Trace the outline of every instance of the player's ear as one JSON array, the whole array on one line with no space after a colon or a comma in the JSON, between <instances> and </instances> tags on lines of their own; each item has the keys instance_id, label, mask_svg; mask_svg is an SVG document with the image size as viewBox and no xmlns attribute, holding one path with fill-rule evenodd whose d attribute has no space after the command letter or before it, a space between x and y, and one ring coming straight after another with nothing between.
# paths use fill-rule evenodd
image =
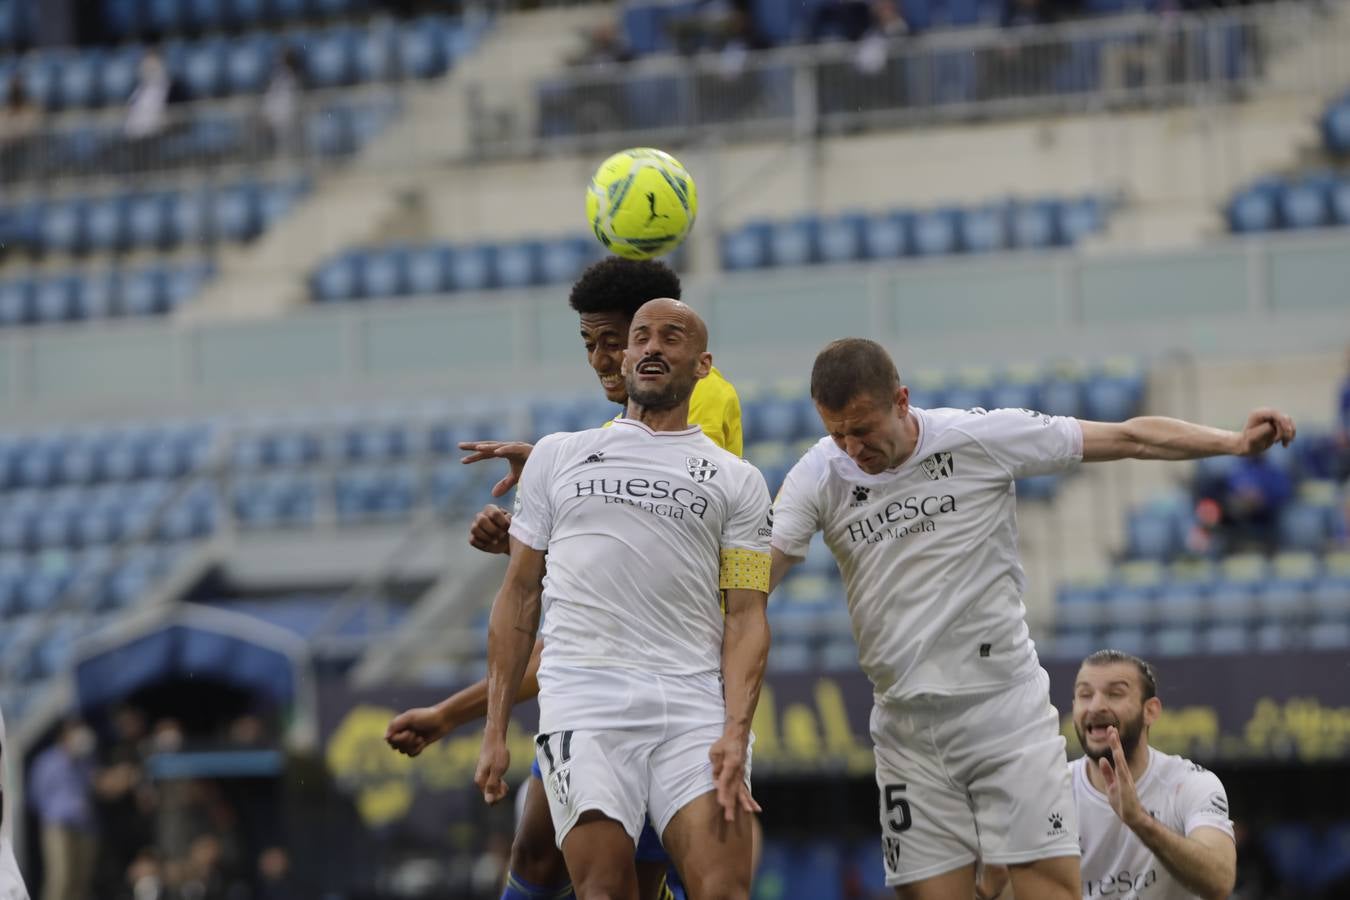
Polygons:
<instances>
[{"instance_id":1,"label":"player's ear","mask_svg":"<svg viewBox=\"0 0 1350 900\"><path fill-rule=\"evenodd\" d=\"M700 354L698 364L695 371L697 378L701 379L707 377L710 373L712 366L712 353L705 351Z\"/></svg>"},{"instance_id":2,"label":"player's ear","mask_svg":"<svg viewBox=\"0 0 1350 900\"><path fill-rule=\"evenodd\" d=\"M1144 702L1143 709L1144 722L1146 726L1151 726L1157 719L1160 715L1162 710L1162 703L1160 699L1155 696Z\"/></svg>"},{"instance_id":3,"label":"player's ear","mask_svg":"<svg viewBox=\"0 0 1350 900\"><path fill-rule=\"evenodd\" d=\"M909 399L909 392L907 386L901 385L896 388L894 396L894 405L898 414L902 416L908 413Z\"/></svg>"}]
</instances>

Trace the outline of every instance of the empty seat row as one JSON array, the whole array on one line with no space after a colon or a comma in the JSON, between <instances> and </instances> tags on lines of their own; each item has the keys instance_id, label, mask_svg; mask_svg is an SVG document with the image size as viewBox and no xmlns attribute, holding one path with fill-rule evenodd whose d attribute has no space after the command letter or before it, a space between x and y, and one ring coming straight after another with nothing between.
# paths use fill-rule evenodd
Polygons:
<instances>
[{"instance_id":1,"label":"empty seat row","mask_svg":"<svg viewBox=\"0 0 1350 900\"><path fill-rule=\"evenodd\" d=\"M167 571L181 555L183 545L136 546L120 557L107 547L93 547L76 553L47 551L32 555L9 553L0 554L0 618L10 618L0 630L0 639L21 643L32 626L19 617L48 610L65 595L69 601L65 608L75 607L91 612L125 607L134 601L153 579Z\"/></svg>"},{"instance_id":2,"label":"empty seat row","mask_svg":"<svg viewBox=\"0 0 1350 900\"><path fill-rule=\"evenodd\" d=\"M601 245L591 237L571 237L559 239L529 240L508 243L452 246L442 244L353 249L323 263L310 277L311 296L319 303L479 290L521 288L572 281L586 265L601 257Z\"/></svg>"},{"instance_id":3,"label":"empty seat row","mask_svg":"<svg viewBox=\"0 0 1350 900\"><path fill-rule=\"evenodd\" d=\"M262 92L275 70L284 50L297 53L306 85L327 88L400 78L430 78L441 74L458 58L471 52L482 35L481 29L446 17L428 17L407 23L294 31L281 36L263 33L234 38L214 38L193 42L170 41L161 48L169 71L192 100ZM49 109L80 109L125 103L135 88L144 47L132 46L117 49L35 51L21 58L0 58L0 79L7 82L13 72L19 75L31 100Z\"/></svg>"},{"instance_id":4,"label":"empty seat row","mask_svg":"<svg viewBox=\"0 0 1350 900\"><path fill-rule=\"evenodd\" d=\"M209 429L199 424L134 428L93 429L29 435L0 435L0 489L11 492L5 495L6 507L23 502L23 489L43 489L60 485L79 486L91 484L173 479L199 469L205 462L212 438Z\"/></svg>"},{"instance_id":5,"label":"empty seat row","mask_svg":"<svg viewBox=\"0 0 1350 900\"><path fill-rule=\"evenodd\" d=\"M1287 178L1265 177L1238 191L1228 204L1226 215L1230 231L1237 233L1252 233L1279 230L1291 230L1350 225L1350 179L1331 172L1314 172Z\"/></svg>"},{"instance_id":6,"label":"empty seat row","mask_svg":"<svg viewBox=\"0 0 1350 900\"><path fill-rule=\"evenodd\" d=\"M141 266L134 268L68 272L59 274L10 278L0 281L0 327L94 320L116 317L135 317L168 314L191 300L214 274L214 266L209 260L188 263Z\"/></svg>"},{"instance_id":7,"label":"empty seat row","mask_svg":"<svg viewBox=\"0 0 1350 900\"><path fill-rule=\"evenodd\" d=\"M1072 245L1104 227L1111 204L1098 197L1086 197L1072 200L1009 201L968 208L950 207L920 211L905 210L874 214L855 212L826 217L810 215L780 222L752 221L721 236L722 268L732 270L965 253L980 253L1016 249L1045 249Z\"/></svg>"},{"instance_id":8,"label":"empty seat row","mask_svg":"<svg viewBox=\"0 0 1350 900\"><path fill-rule=\"evenodd\" d=\"M76 197L36 201L0 210L0 241L36 252L84 253L115 252L137 249L166 249L216 240L247 241L256 237L290 211L311 186L307 179L295 179L267 184L251 181L197 190L133 192L95 197Z\"/></svg>"},{"instance_id":9,"label":"empty seat row","mask_svg":"<svg viewBox=\"0 0 1350 900\"><path fill-rule=\"evenodd\" d=\"M1339 156L1350 155L1350 92L1347 92L1330 103L1324 112L1320 122L1324 148L1330 153Z\"/></svg>"},{"instance_id":10,"label":"empty seat row","mask_svg":"<svg viewBox=\"0 0 1350 900\"><path fill-rule=\"evenodd\" d=\"M1267 653L1306 650L1350 650L1350 623L1342 619L1321 619L1305 625L1274 622L1252 627L1242 624L1219 623L1198 627L1179 625L1151 629L1128 627L1099 630L1064 630L1057 632L1045 652L1050 659L1080 659L1100 649L1109 648L1144 656L1182 656L1200 653L1237 655L1255 652Z\"/></svg>"},{"instance_id":11,"label":"empty seat row","mask_svg":"<svg viewBox=\"0 0 1350 900\"><path fill-rule=\"evenodd\" d=\"M198 32L229 28L243 29L352 15L379 9L382 4L373 0L97 0L106 28L116 37L144 36L154 38L185 31Z\"/></svg>"}]
</instances>

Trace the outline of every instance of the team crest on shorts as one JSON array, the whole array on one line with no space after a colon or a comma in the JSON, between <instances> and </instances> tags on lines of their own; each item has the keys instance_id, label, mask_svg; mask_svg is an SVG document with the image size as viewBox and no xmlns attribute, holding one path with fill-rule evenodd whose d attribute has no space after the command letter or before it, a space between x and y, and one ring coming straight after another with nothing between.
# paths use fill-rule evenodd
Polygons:
<instances>
[{"instance_id":1,"label":"team crest on shorts","mask_svg":"<svg viewBox=\"0 0 1350 900\"><path fill-rule=\"evenodd\" d=\"M561 806L569 806L570 794L570 770L566 769L560 769L555 771L550 775L555 796Z\"/></svg>"},{"instance_id":2,"label":"team crest on shorts","mask_svg":"<svg viewBox=\"0 0 1350 900\"><path fill-rule=\"evenodd\" d=\"M712 479L718 471L717 466L710 460L703 458L687 457L686 461L687 473L698 483L703 483Z\"/></svg>"},{"instance_id":3,"label":"team crest on shorts","mask_svg":"<svg viewBox=\"0 0 1350 900\"><path fill-rule=\"evenodd\" d=\"M883 836L883 847L885 863L888 870L894 872L899 871L900 859L900 840L889 836Z\"/></svg>"}]
</instances>

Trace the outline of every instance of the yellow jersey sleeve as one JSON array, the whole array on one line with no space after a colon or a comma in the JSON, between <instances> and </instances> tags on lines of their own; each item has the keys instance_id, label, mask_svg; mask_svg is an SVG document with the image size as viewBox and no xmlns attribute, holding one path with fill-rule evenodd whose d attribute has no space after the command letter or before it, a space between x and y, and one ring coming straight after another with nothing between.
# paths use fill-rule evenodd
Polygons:
<instances>
[{"instance_id":1,"label":"yellow jersey sleeve","mask_svg":"<svg viewBox=\"0 0 1350 900\"><path fill-rule=\"evenodd\" d=\"M733 385L714 367L707 376L698 382L691 397L689 417L691 424L697 424L714 443L738 457L743 456L743 441L741 415L738 395Z\"/></svg>"}]
</instances>

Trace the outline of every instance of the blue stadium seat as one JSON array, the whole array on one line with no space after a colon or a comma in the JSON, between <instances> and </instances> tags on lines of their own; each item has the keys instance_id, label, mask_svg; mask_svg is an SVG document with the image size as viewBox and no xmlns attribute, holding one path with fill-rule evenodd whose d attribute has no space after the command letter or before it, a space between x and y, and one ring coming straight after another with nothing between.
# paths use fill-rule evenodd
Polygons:
<instances>
[{"instance_id":1,"label":"blue stadium seat","mask_svg":"<svg viewBox=\"0 0 1350 900\"><path fill-rule=\"evenodd\" d=\"M98 102L103 105L119 105L126 102L134 89L138 76L138 68L143 51L141 47L135 46L112 51L106 55L100 68L96 86L99 92Z\"/></svg>"},{"instance_id":2,"label":"blue stadium seat","mask_svg":"<svg viewBox=\"0 0 1350 900\"><path fill-rule=\"evenodd\" d=\"M1182 656L1194 654L1199 644L1197 634L1194 629L1183 626L1173 626L1160 629L1154 634L1152 643L1153 647L1152 653L1161 656Z\"/></svg>"},{"instance_id":3,"label":"blue stadium seat","mask_svg":"<svg viewBox=\"0 0 1350 900\"><path fill-rule=\"evenodd\" d=\"M305 132L307 145L310 150L324 156L340 156L352 153L355 148L355 137L352 127L350 110L347 106L331 105L310 116L305 123Z\"/></svg>"},{"instance_id":4,"label":"blue stadium seat","mask_svg":"<svg viewBox=\"0 0 1350 900\"><path fill-rule=\"evenodd\" d=\"M913 223L913 244L915 255L924 256L942 255L956 252L961 247L958 241L957 222L960 211L953 208L934 210L927 210L916 214Z\"/></svg>"},{"instance_id":5,"label":"blue stadium seat","mask_svg":"<svg viewBox=\"0 0 1350 900\"><path fill-rule=\"evenodd\" d=\"M171 312L187 303L195 296L215 272L212 265L208 260L171 267L165 272L163 289L166 312Z\"/></svg>"},{"instance_id":6,"label":"blue stadium seat","mask_svg":"<svg viewBox=\"0 0 1350 900\"><path fill-rule=\"evenodd\" d=\"M306 47L306 70L310 83L316 87L334 87L352 83L355 72L355 33L349 28L339 27L314 35Z\"/></svg>"},{"instance_id":7,"label":"blue stadium seat","mask_svg":"<svg viewBox=\"0 0 1350 900\"><path fill-rule=\"evenodd\" d=\"M775 645L774 652L769 654L767 665L769 671L776 673L801 673L812 671L815 667L815 661L812 649L808 644L797 640L785 640L780 644Z\"/></svg>"},{"instance_id":8,"label":"blue stadium seat","mask_svg":"<svg viewBox=\"0 0 1350 900\"><path fill-rule=\"evenodd\" d=\"M363 277L359 269L362 264L361 255L354 251L348 251L321 264L311 278L311 293L318 302L334 302L354 299L361 296L360 289L363 283Z\"/></svg>"},{"instance_id":9,"label":"blue stadium seat","mask_svg":"<svg viewBox=\"0 0 1350 900\"><path fill-rule=\"evenodd\" d=\"M750 222L735 230L723 233L720 238L722 266L725 270L734 271L764 268L769 262L769 238L772 225L766 222Z\"/></svg>"},{"instance_id":10,"label":"blue stadium seat","mask_svg":"<svg viewBox=\"0 0 1350 900\"><path fill-rule=\"evenodd\" d=\"M1200 643L1202 651L1213 654L1242 654L1250 652L1252 644L1251 635L1245 626L1234 624L1216 624L1208 627L1201 632Z\"/></svg>"},{"instance_id":11,"label":"blue stadium seat","mask_svg":"<svg viewBox=\"0 0 1350 900\"><path fill-rule=\"evenodd\" d=\"M1047 658L1059 660L1080 660L1102 647L1100 640L1095 632L1088 630L1065 630L1057 632L1049 642L1045 652ZM1038 642L1038 652L1040 647Z\"/></svg>"},{"instance_id":12,"label":"blue stadium seat","mask_svg":"<svg viewBox=\"0 0 1350 900\"><path fill-rule=\"evenodd\" d=\"M212 206L211 217L213 233L216 237L234 241L249 241L261 232L260 191L255 183L243 183L226 187L216 192Z\"/></svg>"},{"instance_id":13,"label":"blue stadium seat","mask_svg":"<svg viewBox=\"0 0 1350 900\"><path fill-rule=\"evenodd\" d=\"M70 53L63 56L58 65L57 74L57 92L61 109L74 109L85 108L97 105L100 98L98 83L102 60L102 53L96 51Z\"/></svg>"},{"instance_id":14,"label":"blue stadium seat","mask_svg":"<svg viewBox=\"0 0 1350 900\"><path fill-rule=\"evenodd\" d=\"M1119 422L1130 418L1141 405L1143 388L1142 379L1099 374L1090 378L1084 386L1084 396L1088 418L1097 421Z\"/></svg>"},{"instance_id":15,"label":"blue stadium seat","mask_svg":"<svg viewBox=\"0 0 1350 900\"><path fill-rule=\"evenodd\" d=\"M1204 586L1197 584L1187 584L1173 581L1166 584L1158 594L1155 604L1155 619L1164 625L1193 626L1204 620L1207 610Z\"/></svg>"},{"instance_id":16,"label":"blue stadium seat","mask_svg":"<svg viewBox=\"0 0 1350 900\"><path fill-rule=\"evenodd\" d=\"M1058 230L1062 243L1069 246L1076 245L1089 235L1101 231L1105 225L1106 215L1105 205L1101 198L1094 196L1087 196L1064 202L1059 208Z\"/></svg>"},{"instance_id":17,"label":"blue stadium seat","mask_svg":"<svg viewBox=\"0 0 1350 900\"><path fill-rule=\"evenodd\" d=\"M496 264L497 246L488 244L474 246L464 245L455 248L450 256L448 271L450 289L457 291L473 291L490 289L496 286Z\"/></svg>"},{"instance_id":18,"label":"blue stadium seat","mask_svg":"<svg viewBox=\"0 0 1350 900\"><path fill-rule=\"evenodd\" d=\"M1280 546L1287 549L1315 551L1323 549L1334 536L1337 511L1334 507L1295 501L1280 512L1278 528Z\"/></svg>"},{"instance_id":19,"label":"blue stadium seat","mask_svg":"<svg viewBox=\"0 0 1350 900\"><path fill-rule=\"evenodd\" d=\"M169 234L169 212L170 200L169 196L161 193L153 193L132 196L127 200L126 222L128 243L132 246L140 248L149 248L160 247L166 244Z\"/></svg>"},{"instance_id":20,"label":"blue stadium seat","mask_svg":"<svg viewBox=\"0 0 1350 900\"><path fill-rule=\"evenodd\" d=\"M87 212L87 203L82 199L70 199L51 203L45 209L40 222L40 240L44 250L66 253L82 252L85 247L85 224Z\"/></svg>"},{"instance_id":21,"label":"blue stadium seat","mask_svg":"<svg viewBox=\"0 0 1350 900\"><path fill-rule=\"evenodd\" d=\"M1148 651L1148 639L1145 631L1140 628L1121 628L1108 630L1103 638L1103 647L1118 650L1136 655L1145 655Z\"/></svg>"},{"instance_id":22,"label":"blue stadium seat","mask_svg":"<svg viewBox=\"0 0 1350 900\"><path fill-rule=\"evenodd\" d=\"M864 231L866 227L866 216L861 213L851 212L823 219L820 223L817 240L820 261L826 263L840 263L858 260L864 257Z\"/></svg>"},{"instance_id":23,"label":"blue stadium seat","mask_svg":"<svg viewBox=\"0 0 1350 900\"><path fill-rule=\"evenodd\" d=\"M819 219L814 216L808 215L785 221L774 222L770 227L769 238L769 252L770 264L774 266L800 266L818 261L818 245Z\"/></svg>"},{"instance_id":24,"label":"blue stadium seat","mask_svg":"<svg viewBox=\"0 0 1350 900\"><path fill-rule=\"evenodd\" d=\"M407 293L407 249L402 247L386 247L371 250L365 255L364 264L360 269L361 281L358 290L359 295L369 298L381 298L398 296Z\"/></svg>"},{"instance_id":25,"label":"blue stadium seat","mask_svg":"<svg viewBox=\"0 0 1350 900\"><path fill-rule=\"evenodd\" d=\"M1127 552L1131 558L1165 561L1173 558L1185 550L1185 535L1182 524L1175 513L1150 509L1131 511L1127 523Z\"/></svg>"},{"instance_id":26,"label":"blue stadium seat","mask_svg":"<svg viewBox=\"0 0 1350 900\"><path fill-rule=\"evenodd\" d=\"M120 284L116 274L110 271L103 272L87 272L78 281L72 303L72 317L78 319L96 319L111 315L120 306Z\"/></svg>"},{"instance_id":27,"label":"blue stadium seat","mask_svg":"<svg viewBox=\"0 0 1350 900\"><path fill-rule=\"evenodd\" d=\"M144 316L164 313L167 309L164 292L164 270L156 265L125 273L121 279L120 302L119 312L123 315L132 316Z\"/></svg>"},{"instance_id":28,"label":"blue stadium seat","mask_svg":"<svg viewBox=\"0 0 1350 900\"><path fill-rule=\"evenodd\" d=\"M1048 414L1060 416L1082 417L1085 411L1084 394L1084 386L1081 380L1059 374L1052 374L1040 384L1040 409Z\"/></svg>"},{"instance_id":29,"label":"blue stadium seat","mask_svg":"<svg viewBox=\"0 0 1350 900\"><path fill-rule=\"evenodd\" d=\"M1105 607L1107 625L1119 628L1144 627L1152 624L1155 617L1154 591L1150 588L1117 588L1107 593Z\"/></svg>"},{"instance_id":30,"label":"blue stadium seat","mask_svg":"<svg viewBox=\"0 0 1350 900\"><path fill-rule=\"evenodd\" d=\"M1330 189L1328 203L1332 223L1341 226L1350 225L1350 180L1343 179L1336 182Z\"/></svg>"},{"instance_id":31,"label":"blue stadium seat","mask_svg":"<svg viewBox=\"0 0 1350 900\"><path fill-rule=\"evenodd\" d=\"M169 246L191 245L203 242L210 237L211 209L211 196L207 191L196 190L187 192L171 194L167 197L168 209L168 231L165 244Z\"/></svg>"},{"instance_id":32,"label":"blue stadium seat","mask_svg":"<svg viewBox=\"0 0 1350 900\"><path fill-rule=\"evenodd\" d=\"M226 44L219 40L209 40L196 43L188 47L185 54L182 73L183 84L189 95L196 100L221 96L225 91L226 84L225 73Z\"/></svg>"},{"instance_id":33,"label":"blue stadium seat","mask_svg":"<svg viewBox=\"0 0 1350 900\"><path fill-rule=\"evenodd\" d=\"M1226 212L1230 230L1236 233L1251 233L1272 230L1278 225L1277 210L1277 186L1272 183L1258 183L1239 192L1230 202Z\"/></svg>"},{"instance_id":34,"label":"blue stadium seat","mask_svg":"<svg viewBox=\"0 0 1350 900\"><path fill-rule=\"evenodd\" d=\"M496 254L496 269L498 286L505 288L524 288L539 283L540 277L539 269L541 246L538 241L523 241L500 245Z\"/></svg>"},{"instance_id":35,"label":"blue stadium seat","mask_svg":"<svg viewBox=\"0 0 1350 900\"><path fill-rule=\"evenodd\" d=\"M866 257L870 259L892 259L905 256L915 252L913 233L915 219L914 214L902 211L868 217L865 222L863 232L864 249Z\"/></svg>"},{"instance_id":36,"label":"blue stadium seat","mask_svg":"<svg viewBox=\"0 0 1350 900\"><path fill-rule=\"evenodd\" d=\"M34 280L27 278L0 280L0 326L7 326L27 324L35 318L33 299L35 288Z\"/></svg>"},{"instance_id":37,"label":"blue stadium seat","mask_svg":"<svg viewBox=\"0 0 1350 900\"><path fill-rule=\"evenodd\" d=\"M258 93L264 89L271 75L277 55L275 44L267 35L240 38L232 42L226 51L225 64L225 80L227 92L234 94Z\"/></svg>"},{"instance_id":38,"label":"blue stadium seat","mask_svg":"<svg viewBox=\"0 0 1350 900\"><path fill-rule=\"evenodd\" d=\"M1249 585L1231 584L1222 584L1215 588L1208 598L1207 606L1210 619L1216 623L1249 623L1257 617L1257 606L1253 587Z\"/></svg>"},{"instance_id":39,"label":"blue stadium seat","mask_svg":"<svg viewBox=\"0 0 1350 900\"><path fill-rule=\"evenodd\" d=\"M70 274L46 277L37 283L33 301L35 317L38 322L57 322L67 320L73 316L74 299L78 284L78 279Z\"/></svg>"},{"instance_id":40,"label":"blue stadium seat","mask_svg":"<svg viewBox=\"0 0 1350 900\"><path fill-rule=\"evenodd\" d=\"M424 18L404 25L397 37L400 69L404 75L419 78L430 78L445 72L447 60L443 50L440 23L434 18Z\"/></svg>"},{"instance_id":41,"label":"blue stadium seat","mask_svg":"<svg viewBox=\"0 0 1350 900\"><path fill-rule=\"evenodd\" d=\"M123 249L128 243L127 217L130 209L130 200L126 195L105 197L92 201L88 206L86 216L86 235L88 247L95 252L109 252Z\"/></svg>"},{"instance_id":42,"label":"blue stadium seat","mask_svg":"<svg viewBox=\"0 0 1350 900\"><path fill-rule=\"evenodd\" d=\"M1332 154L1341 155L1350 154L1350 97L1341 97L1327 108L1320 122L1324 148Z\"/></svg>"},{"instance_id":43,"label":"blue stadium seat","mask_svg":"<svg viewBox=\"0 0 1350 900\"><path fill-rule=\"evenodd\" d=\"M449 288L449 264L450 250L439 244L414 248L407 254L406 265L407 282L410 293L417 295L442 293Z\"/></svg>"},{"instance_id":44,"label":"blue stadium seat","mask_svg":"<svg viewBox=\"0 0 1350 900\"><path fill-rule=\"evenodd\" d=\"M541 282L546 284L569 283L577 278L591 259L597 255L598 244L587 237L554 239L543 245L540 257L540 274Z\"/></svg>"},{"instance_id":45,"label":"blue stadium seat","mask_svg":"<svg viewBox=\"0 0 1350 900\"><path fill-rule=\"evenodd\" d=\"M355 39L355 69L356 79L361 82L383 81L398 77L398 48L396 42L398 33L394 28L375 25L361 30Z\"/></svg>"},{"instance_id":46,"label":"blue stadium seat","mask_svg":"<svg viewBox=\"0 0 1350 900\"><path fill-rule=\"evenodd\" d=\"M1253 642L1256 651L1262 653L1284 652L1297 648L1297 633L1291 626L1277 622L1268 622L1258 627L1255 632Z\"/></svg>"},{"instance_id":47,"label":"blue stadium seat","mask_svg":"<svg viewBox=\"0 0 1350 900\"><path fill-rule=\"evenodd\" d=\"M1327 181L1319 178L1305 178L1281 186L1277 193L1277 198L1280 223L1285 228L1294 229L1319 228L1329 224L1329 211L1327 201Z\"/></svg>"},{"instance_id":48,"label":"blue stadium seat","mask_svg":"<svg viewBox=\"0 0 1350 900\"><path fill-rule=\"evenodd\" d=\"M996 203L962 211L958 219L959 241L964 251L975 253L992 252L1004 249L1008 244L1007 208Z\"/></svg>"},{"instance_id":49,"label":"blue stadium seat","mask_svg":"<svg viewBox=\"0 0 1350 900\"><path fill-rule=\"evenodd\" d=\"M1061 243L1061 236L1057 230L1057 207L1052 203L1044 201L1015 202L1010 214L1010 242L1012 246L1020 248L1041 249L1051 247Z\"/></svg>"}]
</instances>

